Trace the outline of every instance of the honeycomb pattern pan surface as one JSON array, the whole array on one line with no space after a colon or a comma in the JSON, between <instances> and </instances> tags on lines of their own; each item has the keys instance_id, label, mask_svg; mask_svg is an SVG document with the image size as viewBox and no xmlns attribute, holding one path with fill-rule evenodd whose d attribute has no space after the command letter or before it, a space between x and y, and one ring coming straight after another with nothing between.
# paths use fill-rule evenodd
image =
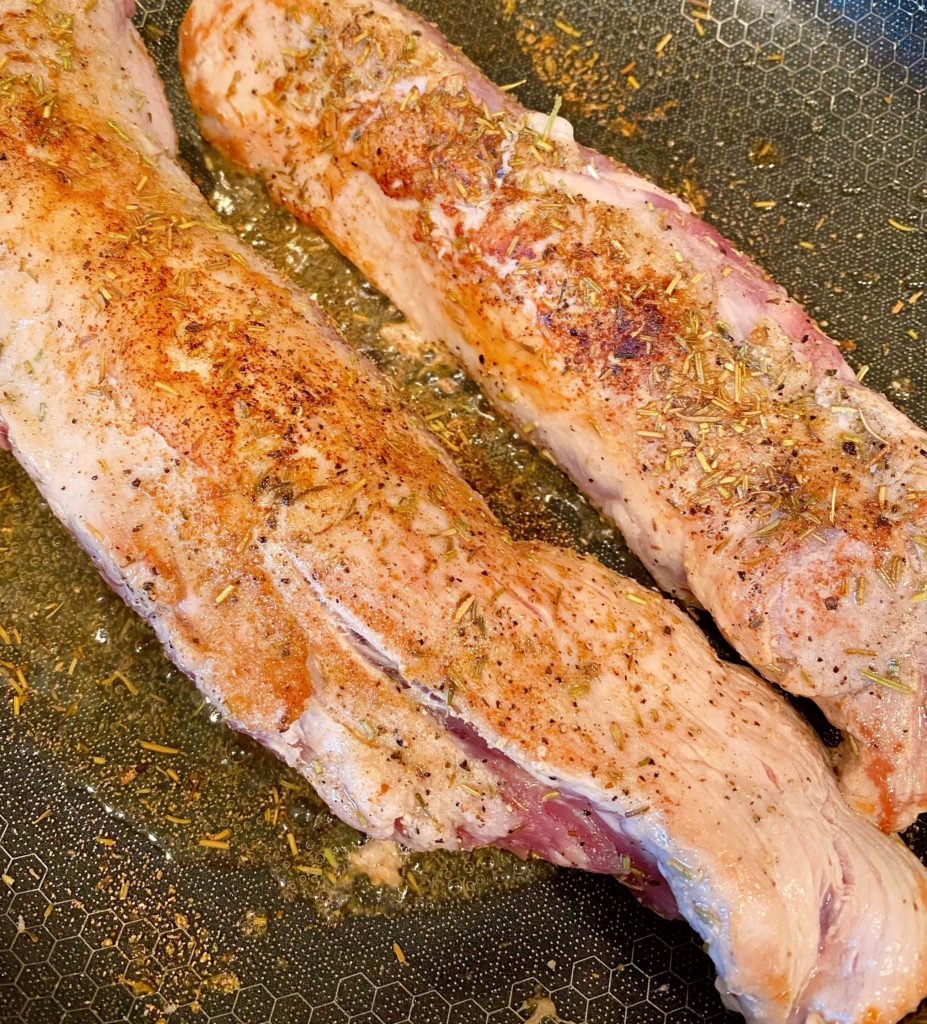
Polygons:
<instances>
[{"instance_id":1,"label":"honeycomb pattern pan surface","mask_svg":"<svg viewBox=\"0 0 927 1024\"><path fill-rule=\"evenodd\" d=\"M503 855L407 859L393 867L395 887L375 886L353 865L360 838L330 819L299 781L253 745L234 736L164 659L148 630L123 609L56 524L9 456L0 456L0 967L0 1024L163 1022L167 1024L513 1024L553 1017L576 1024L680 1024L727 1019L714 990L712 967L687 927L657 920L611 880L517 863ZM558 94L580 138L683 194L806 303L870 383L927 426L927 24L924 0L415 0L414 4L498 82L517 82L524 103L549 110ZM203 149L179 81L174 47L185 0L140 0L136 19L167 83L188 166L213 204L243 236L315 294L350 338L389 372L514 532L590 549L611 565L640 576L635 560L559 474L503 426L442 352L403 340L395 312L319 239L272 208L262 190ZM927 855L920 822L905 837L920 855Z\"/></svg>"}]
</instances>

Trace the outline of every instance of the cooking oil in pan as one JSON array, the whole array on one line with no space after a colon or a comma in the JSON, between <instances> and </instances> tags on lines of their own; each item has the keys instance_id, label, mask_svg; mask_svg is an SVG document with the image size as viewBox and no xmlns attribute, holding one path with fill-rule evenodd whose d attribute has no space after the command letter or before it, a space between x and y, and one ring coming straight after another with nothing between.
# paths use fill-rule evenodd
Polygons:
<instances>
[{"instance_id":1,"label":"cooking oil in pan","mask_svg":"<svg viewBox=\"0 0 927 1024\"><path fill-rule=\"evenodd\" d=\"M0 716L10 732L35 743L38 757L53 758L66 784L77 784L182 861L271 870L288 892L311 900L321 914L393 912L421 902L473 897L498 888L524 885L553 869L535 860L524 862L497 850L403 856L393 884L374 885L351 855L364 838L331 816L307 782L257 745L229 729L188 679L169 664L151 630L113 595L53 517L10 456L0 457L0 663L8 685ZM366 352L395 382L415 410L448 447L469 479L488 496L512 532L593 549L613 565L628 569L628 558L614 534L565 482L556 468L526 445L490 412L473 386L437 347L413 337L398 324L395 312L317 234L274 207L261 186L209 154L213 204L253 246L315 296L354 344Z\"/></svg>"},{"instance_id":2,"label":"cooking oil in pan","mask_svg":"<svg viewBox=\"0 0 927 1024\"><path fill-rule=\"evenodd\" d=\"M151 630L113 595L53 517L10 456L0 458L0 657L7 695L0 705L0 726L14 742L33 741L39 758L53 758L65 785L78 785L180 860L213 863L218 868L268 868L290 892L310 899L321 913L395 911L424 899L473 898L492 888L525 884L548 870L540 861L523 862L493 849L466 855L431 854L402 858L397 885L375 885L352 864L351 854L364 838L331 815L305 780L256 744L227 727L190 681L168 662ZM95 841L108 845L113 840L102 834Z\"/></svg>"}]
</instances>

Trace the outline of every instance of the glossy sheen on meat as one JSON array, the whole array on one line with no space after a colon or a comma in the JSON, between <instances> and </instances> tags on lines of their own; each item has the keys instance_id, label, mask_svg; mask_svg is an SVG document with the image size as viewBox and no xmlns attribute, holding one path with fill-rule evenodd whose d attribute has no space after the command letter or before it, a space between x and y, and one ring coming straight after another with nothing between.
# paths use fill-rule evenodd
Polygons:
<instances>
[{"instance_id":1,"label":"glossy sheen on meat","mask_svg":"<svg viewBox=\"0 0 927 1024\"><path fill-rule=\"evenodd\" d=\"M501 410L542 445L620 528L663 588L708 607L733 646L758 669L793 693L810 696L848 737L838 757L845 792L856 807L888 829L901 828L927 807L927 435L855 378L835 346L793 301L678 199L574 141L567 121L523 111L418 19L385 0L262 2L249 14L244 4L199 1L189 19L184 54L188 85L208 135L246 166L264 175L281 201L316 224L387 293L424 335L447 342Z\"/></svg>"},{"instance_id":2,"label":"glossy sheen on meat","mask_svg":"<svg viewBox=\"0 0 927 1024\"><path fill-rule=\"evenodd\" d=\"M683 914L709 943L727 1000L755 1021L894 1021L927 990L927 874L912 855L844 806L819 745L797 716L756 677L718 661L684 613L594 562L544 545L513 543L374 369L353 355L316 308L227 234L169 154L173 139L164 102L143 51L116 3L2 1L0 120L0 413L10 444L54 509L128 601L155 625L170 654L234 721L302 769L338 814L376 837L398 837L418 849L497 843L591 869L619 871L651 904Z\"/></svg>"}]
</instances>

